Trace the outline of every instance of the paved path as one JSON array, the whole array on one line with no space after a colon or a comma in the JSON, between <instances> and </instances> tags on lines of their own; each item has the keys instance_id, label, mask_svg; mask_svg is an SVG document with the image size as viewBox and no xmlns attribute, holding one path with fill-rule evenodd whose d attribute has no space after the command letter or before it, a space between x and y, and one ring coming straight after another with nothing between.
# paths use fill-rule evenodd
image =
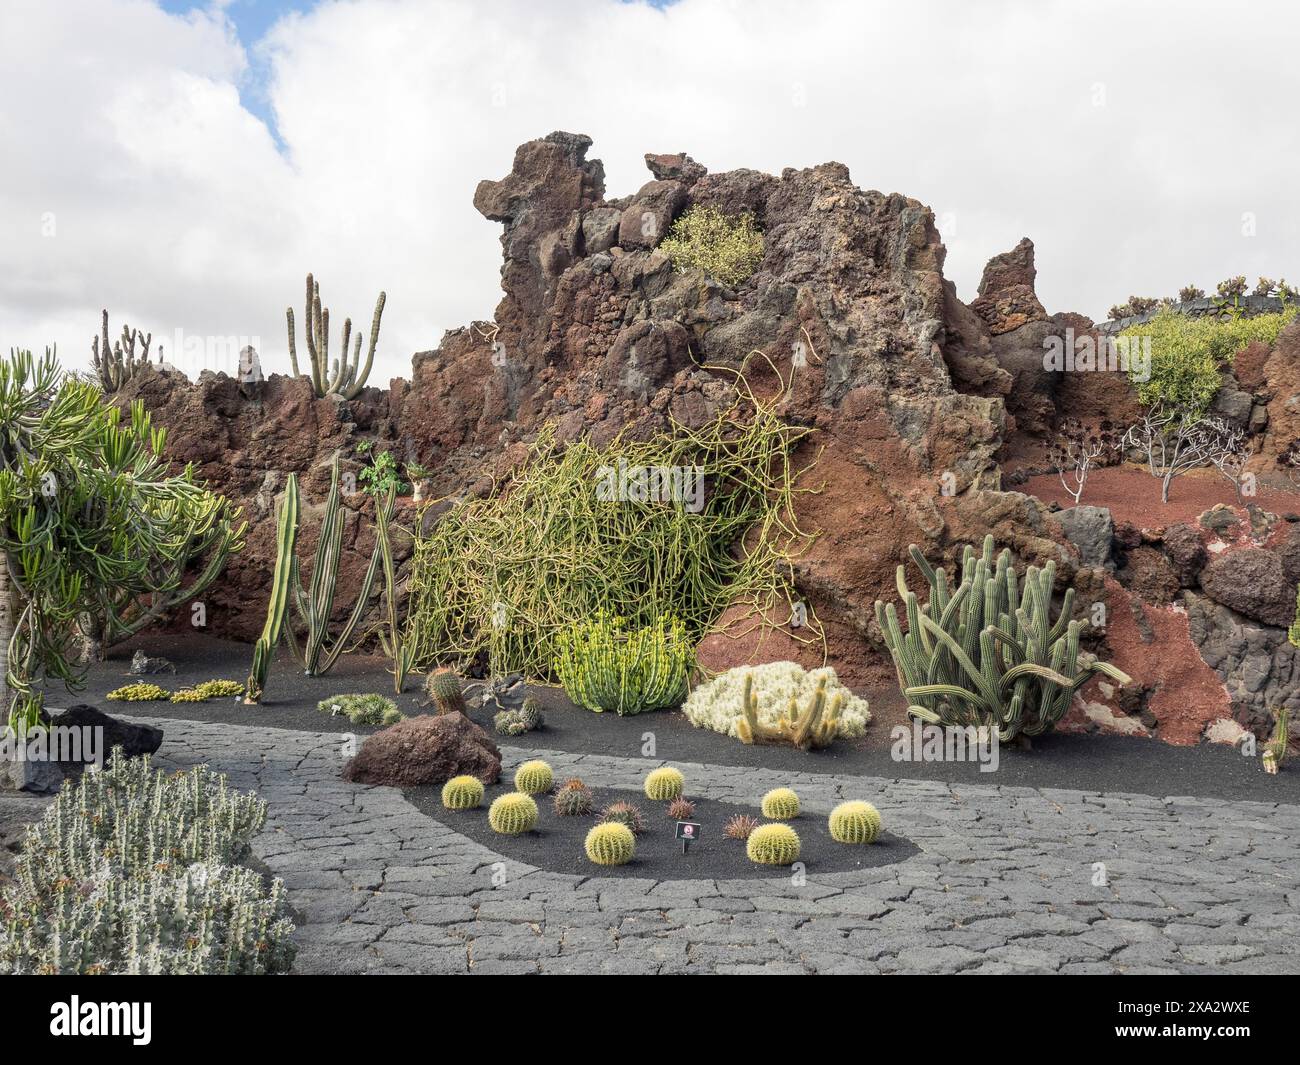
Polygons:
<instances>
[{"instance_id":1,"label":"paved path","mask_svg":"<svg viewBox=\"0 0 1300 1065\"><path fill-rule=\"evenodd\" d=\"M914 841L922 852L891 867L816 877L799 886L785 873L761 880L661 881L564 876L506 860L416 811L395 789L352 786L338 776L344 756L338 735L169 721L157 763L171 768L207 761L241 787L255 787L270 805L269 823L256 842L256 853L284 880L300 917L298 970L305 972L944 972L1300 972L1300 806L828 776L679 763L697 796L755 804L772 785L794 785L809 812L824 812L843 797L868 797L880 808L889 829ZM652 761L502 748L508 768L529 757L544 757L562 774L576 770L593 786L637 787Z\"/></svg>"}]
</instances>

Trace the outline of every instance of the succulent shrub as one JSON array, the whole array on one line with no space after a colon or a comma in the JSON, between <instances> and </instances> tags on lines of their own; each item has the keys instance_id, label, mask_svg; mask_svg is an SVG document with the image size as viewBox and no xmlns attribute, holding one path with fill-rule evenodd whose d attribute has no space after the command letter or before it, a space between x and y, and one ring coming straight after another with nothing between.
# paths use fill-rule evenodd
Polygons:
<instances>
[{"instance_id":1,"label":"succulent shrub","mask_svg":"<svg viewBox=\"0 0 1300 1065\"><path fill-rule=\"evenodd\" d=\"M903 634L894 604L875 603L877 621L898 672L900 688L909 701L908 714L915 719L947 727L994 728L1001 742L1050 731L1066 712L1075 692L1097 672L1123 685L1132 679L1115 667L1079 650L1082 623L1071 618L1075 591L1067 588L1055 623L1051 616L1056 563L1028 567L1022 579L1012 566L1009 549L995 557L991 534L979 552L967 544L963 555L960 584L941 568L933 568L914 544L908 550L927 582L929 599L923 604L907 586L904 566L898 566L897 581L909 630Z\"/></svg>"},{"instance_id":2,"label":"succulent shrub","mask_svg":"<svg viewBox=\"0 0 1300 1065\"><path fill-rule=\"evenodd\" d=\"M670 819L678 821L689 821L695 814L695 804L684 797L679 797L668 803L667 814Z\"/></svg>"},{"instance_id":3,"label":"succulent shrub","mask_svg":"<svg viewBox=\"0 0 1300 1065\"><path fill-rule=\"evenodd\" d=\"M1179 289L1178 298L1180 302L1189 302L1200 299L1205 298L1205 291L1197 286L1190 284Z\"/></svg>"},{"instance_id":4,"label":"succulent shrub","mask_svg":"<svg viewBox=\"0 0 1300 1065\"><path fill-rule=\"evenodd\" d=\"M126 702L168 700L170 697L168 692L157 684L150 682L136 682L115 689L107 693L105 698L110 701L128 701Z\"/></svg>"},{"instance_id":5,"label":"succulent shrub","mask_svg":"<svg viewBox=\"0 0 1300 1065\"><path fill-rule=\"evenodd\" d=\"M393 701L385 696L375 693L358 693L354 694L340 694L318 702L318 710L324 713L346 716L353 724L368 726L387 726L402 720L403 716Z\"/></svg>"},{"instance_id":6,"label":"succulent shrub","mask_svg":"<svg viewBox=\"0 0 1300 1065\"><path fill-rule=\"evenodd\" d=\"M222 679L214 679L195 685L194 690L202 695L205 699L237 696L243 694L244 686L240 682Z\"/></svg>"},{"instance_id":7,"label":"succulent shrub","mask_svg":"<svg viewBox=\"0 0 1300 1065\"><path fill-rule=\"evenodd\" d=\"M800 801L796 793L791 788L782 787L769 790L761 799L761 810L764 817L774 820L789 820L798 816L800 812Z\"/></svg>"},{"instance_id":8,"label":"succulent shrub","mask_svg":"<svg viewBox=\"0 0 1300 1065\"><path fill-rule=\"evenodd\" d=\"M867 701L855 695L840 682L834 670L828 667L807 671L794 662L782 661L755 666L733 668L695 688L682 706L682 712L693 725L739 738L745 722L745 694L747 681L756 700L757 720L761 729L776 729L783 717L788 717L792 702L799 708L808 708L824 681L826 698L840 698L840 707L835 729L836 738L855 738L863 736L871 716Z\"/></svg>"},{"instance_id":9,"label":"succulent shrub","mask_svg":"<svg viewBox=\"0 0 1300 1065\"><path fill-rule=\"evenodd\" d=\"M553 772L549 764L542 760L530 760L519 766L515 774L514 780L517 790L529 794L544 794L550 791L554 784Z\"/></svg>"},{"instance_id":10,"label":"succulent shrub","mask_svg":"<svg viewBox=\"0 0 1300 1065\"><path fill-rule=\"evenodd\" d=\"M294 954L283 886L279 879L266 886L261 875L238 864L248 856L250 841L266 820L266 805L253 794L229 791L226 779L203 766L171 775L153 769L148 756L127 760L118 747L101 771L89 772L65 788L29 832L11 881L0 894L0 972L19 974L169 974L274 973L288 971Z\"/></svg>"},{"instance_id":11,"label":"succulent shrub","mask_svg":"<svg viewBox=\"0 0 1300 1065\"><path fill-rule=\"evenodd\" d=\"M612 711L622 716L679 705L687 694L689 677L695 662L694 648L686 638L685 628L679 621L662 618L652 625L629 630L624 620L602 611L590 619L569 627L558 639L555 668L569 698L595 712Z\"/></svg>"},{"instance_id":12,"label":"succulent shrub","mask_svg":"<svg viewBox=\"0 0 1300 1065\"><path fill-rule=\"evenodd\" d=\"M758 864L788 866L798 859L801 847L799 836L790 826L783 824L763 824L753 830L748 837L746 845L747 855L752 862Z\"/></svg>"},{"instance_id":13,"label":"succulent shrub","mask_svg":"<svg viewBox=\"0 0 1300 1065\"><path fill-rule=\"evenodd\" d=\"M644 794L653 801L671 801L681 796L684 786L684 776L680 771L672 767L665 766L652 770L644 779Z\"/></svg>"},{"instance_id":14,"label":"succulent shrub","mask_svg":"<svg viewBox=\"0 0 1300 1065\"><path fill-rule=\"evenodd\" d=\"M761 263L764 251L764 239L753 215L747 212L732 217L713 207L696 205L684 212L673 224L659 248L679 271L698 269L730 288L735 288L749 278Z\"/></svg>"},{"instance_id":15,"label":"succulent shrub","mask_svg":"<svg viewBox=\"0 0 1300 1065\"><path fill-rule=\"evenodd\" d=\"M541 728L544 722L544 717L539 700L532 696L526 696L519 708L503 710L495 714L493 720L495 730L499 735L516 736Z\"/></svg>"},{"instance_id":16,"label":"succulent shrub","mask_svg":"<svg viewBox=\"0 0 1300 1065\"><path fill-rule=\"evenodd\" d=\"M517 835L530 831L536 827L539 813L537 805L532 796L519 792L503 794L494 800L489 809L489 825L495 832L505 835Z\"/></svg>"},{"instance_id":17,"label":"succulent shrub","mask_svg":"<svg viewBox=\"0 0 1300 1065\"><path fill-rule=\"evenodd\" d=\"M645 817L640 808L631 802L623 801L617 801L604 807L600 812L600 822L605 823L618 823L626 826L635 834L641 834L645 829Z\"/></svg>"},{"instance_id":18,"label":"succulent shrub","mask_svg":"<svg viewBox=\"0 0 1300 1065\"><path fill-rule=\"evenodd\" d=\"M464 810L476 808L481 804L484 796L484 785L478 778L470 775L460 775L451 778L444 784L441 794L441 800L444 807L453 810Z\"/></svg>"},{"instance_id":19,"label":"succulent shrub","mask_svg":"<svg viewBox=\"0 0 1300 1065\"><path fill-rule=\"evenodd\" d=\"M198 691L192 688L187 688L171 693L169 701L174 704L206 702L206 698Z\"/></svg>"},{"instance_id":20,"label":"succulent shrub","mask_svg":"<svg viewBox=\"0 0 1300 1065\"><path fill-rule=\"evenodd\" d=\"M454 671L446 669L438 669L428 675L425 681L425 692L428 699L435 707L438 714L455 713L466 713L466 708L461 679Z\"/></svg>"},{"instance_id":21,"label":"succulent shrub","mask_svg":"<svg viewBox=\"0 0 1300 1065\"><path fill-rule=\"evenodd\" d=\"M580 781L571 781L566 783L556 791L553 801L554 812L559 816L584 816L590 814L593 808L593 800L590 790Z\"/></svg>"},{"instance_id":22,"label":"succulent shrub","mask_svg":"<svg viewBox=\"0 0 1300 1065\"><path fill-rule=\"evenodd\" d=\"M747 814L737 814L728 819L724 827L724 834L730 838L745 841L760 824L758 818Z\"/></svg>"},{"instance_id":23,"label":"succulent shrub","mask_svg":"<svg viewBox=\"0 0 1300 1065\"><path fill-rule=\"evenodd\" d=\"M409 485L401 480L396 460L390 451L384 451L373 455L370 464L363 467L358 474L357 479L362 491L377 498L385 498L390 492L400 495L409 489Z\"/></svg>"},{"instance_id":24,"label":"succulent shrub","mask_svg":"<svg viewBox=\"0 0 1300 1065\"><path fill-rule=\"evenodd\" d=\"M585 840L585 850L588 858L595 864L606 866L624 865L631 860L635 852L635 837L632 831L623 824L611 822L595 825L588 833Z\"/></svg>"},{"instance_id":25,"label":"succulent shrub","mask_svg":"<svg viewBox=\"0 0 1300 1065\"><path fill-rule=\"evenodd\" d=\"M836 806L829 815L828 824L830 835L837 842L848 844L869 844L875 842L882 825L881 817L878 811L872 804L861 801L847 801Z\"/></svg>"}]
</instances>

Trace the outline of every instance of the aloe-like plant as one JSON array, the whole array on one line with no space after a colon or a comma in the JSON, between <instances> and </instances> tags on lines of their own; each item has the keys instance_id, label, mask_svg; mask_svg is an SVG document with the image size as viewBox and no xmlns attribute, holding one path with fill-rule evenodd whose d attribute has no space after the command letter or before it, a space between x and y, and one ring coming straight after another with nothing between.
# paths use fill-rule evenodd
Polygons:
<instances>
[{"instance_id":1,"label":"aloe-like plant","mask_svg":"<svg viewBox=\"0 0 1300 1065\"><path fill-rule=\"evenodd\" d=\"M979 554L968 544L963 555L961 583L952 589L946 571L931 566L914 544L908 551L929 585L930 597L923 605L907 586L904 566L898 566L897 582L907 621L907 633L902 631L895 605L875 602L876 618L896 667L901 689L911 702L908 714L925 722L947 726L994 727L1001 741L1048 732L1064 715L1075 691L1097 672L1123 685L1132 679L1120 670L1078 649L1082 622L1071 619L1074 589L1067 590L1056 622L1050 616L1056 564L1027 568L1022 586L1007 549L995 558L993 539L988 536Z\"/></svg>"},{"instance_id":2,"label":"aloe-like plant","mask_svg":"<svg viewBox=\"0 0 1300 1065\"><path fill-rule=\"evenodd\" d=\"M104 402L99 388L90 382L62 374L55 354L48 350L40 360L21 350L0 363L0 713L19 729L39 722L43 703L36 686L42 674L75 689L81 677L71 646L79 620L89 617L103 626L141 626L196 586L178 584L177 557L189 549L191 532L207 543L215 570L243 539L237 511L194 479L191 468L174 476L162 454L167 434L153 425L141 402L132 403L128 412Z\"/></svg>"}]
</instances>

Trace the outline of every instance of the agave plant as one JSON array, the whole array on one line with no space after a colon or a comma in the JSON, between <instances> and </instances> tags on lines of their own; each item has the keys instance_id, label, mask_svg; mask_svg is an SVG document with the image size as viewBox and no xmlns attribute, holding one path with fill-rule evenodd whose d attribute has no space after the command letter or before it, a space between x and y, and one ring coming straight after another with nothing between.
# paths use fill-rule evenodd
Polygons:
<instances>
[{"instance_id":1,"label":"agave plant","mask_svg":"<svg viewBox=\"0 0 1300 1065\"><path fill-rule=\"evenodd\" d=\"M109 634L142 626L197 587L182 584L178 559L192 558L196 546L211 553L210 569L219 569L227 554L242 545L243 525L235 526L239 513L194 480L191 470L172 476L162 455L165 439L138 401L128 411L104 403L96 385L62 374L53 351L39 359L22 350L0 364L0 675L0 709L18 729L39 721L42 701L35 687L42 673L75 688L80 678L70 646L79 620L86 617Z\"/></svg>"},{"instance_id":2,"label":"agave plant","mask_svg":"<svg viewBox=\"0 0 1300 1065\"><path fill-rule=\"evenodd\" d=\"M1075 691L1097 672L1125 685L1132 679L1115 667L1079 650L1082 622L1071 619L1074 592L1067 589L1056 622L1050 616L1056 564L1027 568L1022 589L1008 549L995 558L992 536L988 536L980 554L968 544L963 555L961 582L954 590L944 569L932 567L914 544L908 551L930 586L930 597L923 605L907 587L904 566L898 566L897 581L907 621L907 633L902 632L894 605L876 601L876 616L899 677L900 687L911 703L908 714L925 722L947 726L994 727L1001 741L1048 732L1064 715Z\"/></svg>"}]
</instances>

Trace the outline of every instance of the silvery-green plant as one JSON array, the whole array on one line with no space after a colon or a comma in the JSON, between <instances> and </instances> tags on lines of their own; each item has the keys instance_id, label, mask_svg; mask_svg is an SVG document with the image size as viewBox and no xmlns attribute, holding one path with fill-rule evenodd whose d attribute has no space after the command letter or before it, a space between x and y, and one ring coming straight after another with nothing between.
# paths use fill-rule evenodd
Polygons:
<instances>
[{"instance_id":1,"label":"silvery-green plant","mask_svg":"<svg viewBox=\"0 0 1300 1065\"><path fill-rule=\"evenodd\" d=\"M286 916L284 887L277 879L267 888L260 874L237 863L248 856L250 840L266 820L266 805L253 794L230 791L225 778L202 766L171 776L153 769L148 758L126 759L116 748L104 770L86 772L75 785L68 785L27 834L11 883L0 896L0 972L61 974L70 973L270 973L287 971L293 958L292 923Z\"/></svg>"}]
</instances>

